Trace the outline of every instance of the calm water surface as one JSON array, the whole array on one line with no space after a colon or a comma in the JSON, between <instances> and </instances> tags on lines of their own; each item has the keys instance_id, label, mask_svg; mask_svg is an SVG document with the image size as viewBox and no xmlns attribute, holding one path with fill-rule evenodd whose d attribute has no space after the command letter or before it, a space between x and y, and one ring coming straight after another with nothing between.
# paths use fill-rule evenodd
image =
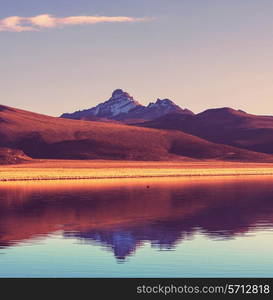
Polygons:
<instances>
[{"instance_id":1,"label":"calm water surface","mask_svg":"<svg viewBox=\"0 0 273 300\"><path fill-rule=\"evenodd\" d=\"M273 277L273 177L267 176L255 177L251 176L245 177L221 177L161 179L48 182L26 183L0 183L0 277Z\"/></svg>"}]
</instances>

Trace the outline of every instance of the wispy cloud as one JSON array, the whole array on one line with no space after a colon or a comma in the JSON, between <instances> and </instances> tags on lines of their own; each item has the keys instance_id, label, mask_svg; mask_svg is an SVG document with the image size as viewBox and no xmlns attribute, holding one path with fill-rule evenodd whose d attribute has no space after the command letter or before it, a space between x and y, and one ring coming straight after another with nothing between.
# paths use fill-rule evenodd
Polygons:
<instances>
[{"instance_id":1,"label":"wispy cloud","mask_svg":"<svg viewBox=\"0 0 273 300\"><path fill-rule=\"evenodd\" d=\"M65 26L80 25L90 25L100 23L115 23L134 22L145 21L148 19L142 18L138 18L123 16L72 16L61 18L55 17L52 15L47 14L43 14L32 17L11 16L0 20L0 31L20 32L33 31L38 31L42 29L56 28L60 28Z\"/></svg>"}]
</instances>

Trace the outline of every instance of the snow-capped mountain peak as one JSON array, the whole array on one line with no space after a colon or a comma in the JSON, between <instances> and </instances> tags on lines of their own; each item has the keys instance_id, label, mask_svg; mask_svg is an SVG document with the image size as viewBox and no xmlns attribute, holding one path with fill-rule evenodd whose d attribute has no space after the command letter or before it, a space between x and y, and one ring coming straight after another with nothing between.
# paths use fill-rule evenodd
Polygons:
<instances>
[{"instance_id":1,"label":"snow-capped mountain peak","mask_svg":"<svg viewBox=\"0 0 273 300\"><path fill-rule=\"evenodd\" d=\"M169 99L157 99L156 102L152 102L147 106L142 105L126 92L121 89L116 89L108 100L92 108L86 110L80 111L75 112L71 114L64 114L60 117L66 118L75 119L89 120L106 119L122 121L127 120L133 119L146 120L151 120L162 116L170 113L179 112L177 113L193 114L192 112L187 110L183 110L177 105Z\"/></svg>"},{"instance_id":2,"label":"snow-capped mountain peak","mask_svg":"<svg viewBox=\"0 0 273 300\"><path fill-rule=\"evenodd\" d=\"M64 114L60 117L76 119L92 119L93 117L113 119L116 116L122 113L127 113L134 108L142 105L140 104L131 96L126 92L121 89L116 89L112 94L110 99L90 109L85 110L76 112L71 114Z\"/></svg>"},{"instance_id":3,"label":"snow-capped mountain peak","mask_svg":"<svg viewBox=\"0 0 273 300\"><path fill-rule=\"evenodd\" d=\"M177 105L172 101L168 99L164 99L162 100L158 98L156 102L154 103L155 102L148 103L150 104L146 107L151 107L149 108L156 107L160 107L175 106L177 107Z\"/></svg>"},{"instance_id":4,"label":"snow-capped mountain peak","mask_svg":"<svg viewBox=\"0 0 273 300\"><path fill-rule=\"evenodd\" d=\"M141 105L136 101L134 100L132 96L120 89L116 89L112 94L111 98L105 102L100 104L96 106L94 110L94 114L99 117L103 117L112 118L121 113L126 113L130 111L132 109Z\"/></svg>"},{"instance_id":5,"label":"snow-capped mountain peak","mask_svg":"<svg viewBox=\"0 0 273 300\"><path fill-rule=\"evenodd\" d=\"M111 99L118 99L122 97L123 98L129 98L133 100L133 96L132 98L127 92L125 92L121 89L115 89L117 90L113 91Z\"/></svg>"}]
</instances>

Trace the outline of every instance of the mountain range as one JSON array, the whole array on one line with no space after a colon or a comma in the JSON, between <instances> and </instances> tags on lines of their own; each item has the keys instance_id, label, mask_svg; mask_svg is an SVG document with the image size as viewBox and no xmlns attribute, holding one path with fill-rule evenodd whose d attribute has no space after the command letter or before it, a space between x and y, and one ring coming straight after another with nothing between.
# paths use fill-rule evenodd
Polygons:
<instances>
[{"instance_id":1,"label":"mountain range","mask_svg":"<svg viewBox=\"0 0 273 300\"><path fill-rule=\"evenodd\" d=\"M253 151L273 154L273 116L260 116L249 114L240 110L236 110L229 108L220 108L218 109L209 109L199 114L187 116L175 113L166 115L151 121L147 121L137 126L139 126L172 130L179 130L203 138L212 142L229 145Z\"/></svg>"},{"instance_id":2,"label":"mountain range","mask_svg":"<svg viewBox=\"0 0 273 300\"><path fill-rule=\"evenodd\" d=\"M241 110L237 110L227 107L212 109L207 110L196 115L188 109L183 109L167 98L163 100L158 99L155 103L151 103L147 106L142 105L120 89L115 91L109 100L95 107L88 110L80 111L70 114L64 114L60 117L67 118L89 120L94 119L104 121L117 121L137 126L152 128L174 130L179 130L202 138L215 143L219 143L259 152L273 154L273 116L259 116L247 113ZM118 105L115 104L118 98Z\"/></svg>"},{"instance_id":3,"label":"mountain range","mask_svg":"<svg viewBox=\"0 0 273 300\"><path fill-rule=\"evenodd\" d=\"M39 114L6 106L0 104L0 163L18 163L32 158L39 159L94 159L127 160L216 160L266 162L273 162L273 117L252 115L240 110L229 108L210 109L196 115L190 110L181 108L169 99L158 100L146 106L142 105L127 93L120 89L116 89L110 99L92 108L69 114L64 114L59 118Z\"/></svg>"},{"instance_id":4,"label":"mountain range","mask_svg":"<svg viewBox=\"0 0 273 300\"><path fill-rule=\"evenodd\" d=\"M100 121L112 120L121 121L125 123L130 123L141 122L155 119L170 113L176 113L188 115L193 115L193 112L187 109L182 109L172 101L168 99L157 99L155 103L153 101L146 106L142 105L126 92L121 89L116 89L112 94L110 99L92 108L71 113L65 113L60 116L63 118L83 120L102 120Z\"/></svg>"}]
</instances>

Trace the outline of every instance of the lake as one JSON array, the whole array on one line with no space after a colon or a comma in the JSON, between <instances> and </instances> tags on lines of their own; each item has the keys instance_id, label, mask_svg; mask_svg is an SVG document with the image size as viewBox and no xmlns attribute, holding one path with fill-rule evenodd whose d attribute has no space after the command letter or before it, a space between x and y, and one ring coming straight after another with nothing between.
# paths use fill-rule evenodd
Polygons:
<instances>
[{"instance_id":1,"label":"lake","mask_svg":"<svg viewBox=\"0 0 273 300\"><path fill-rule=\"evenodd\" d=\"M273 277L273 176L233 176L219 177L207 177L94 180L22 182L0 183L0 277Z\"/></svg>"}]
</instances>

